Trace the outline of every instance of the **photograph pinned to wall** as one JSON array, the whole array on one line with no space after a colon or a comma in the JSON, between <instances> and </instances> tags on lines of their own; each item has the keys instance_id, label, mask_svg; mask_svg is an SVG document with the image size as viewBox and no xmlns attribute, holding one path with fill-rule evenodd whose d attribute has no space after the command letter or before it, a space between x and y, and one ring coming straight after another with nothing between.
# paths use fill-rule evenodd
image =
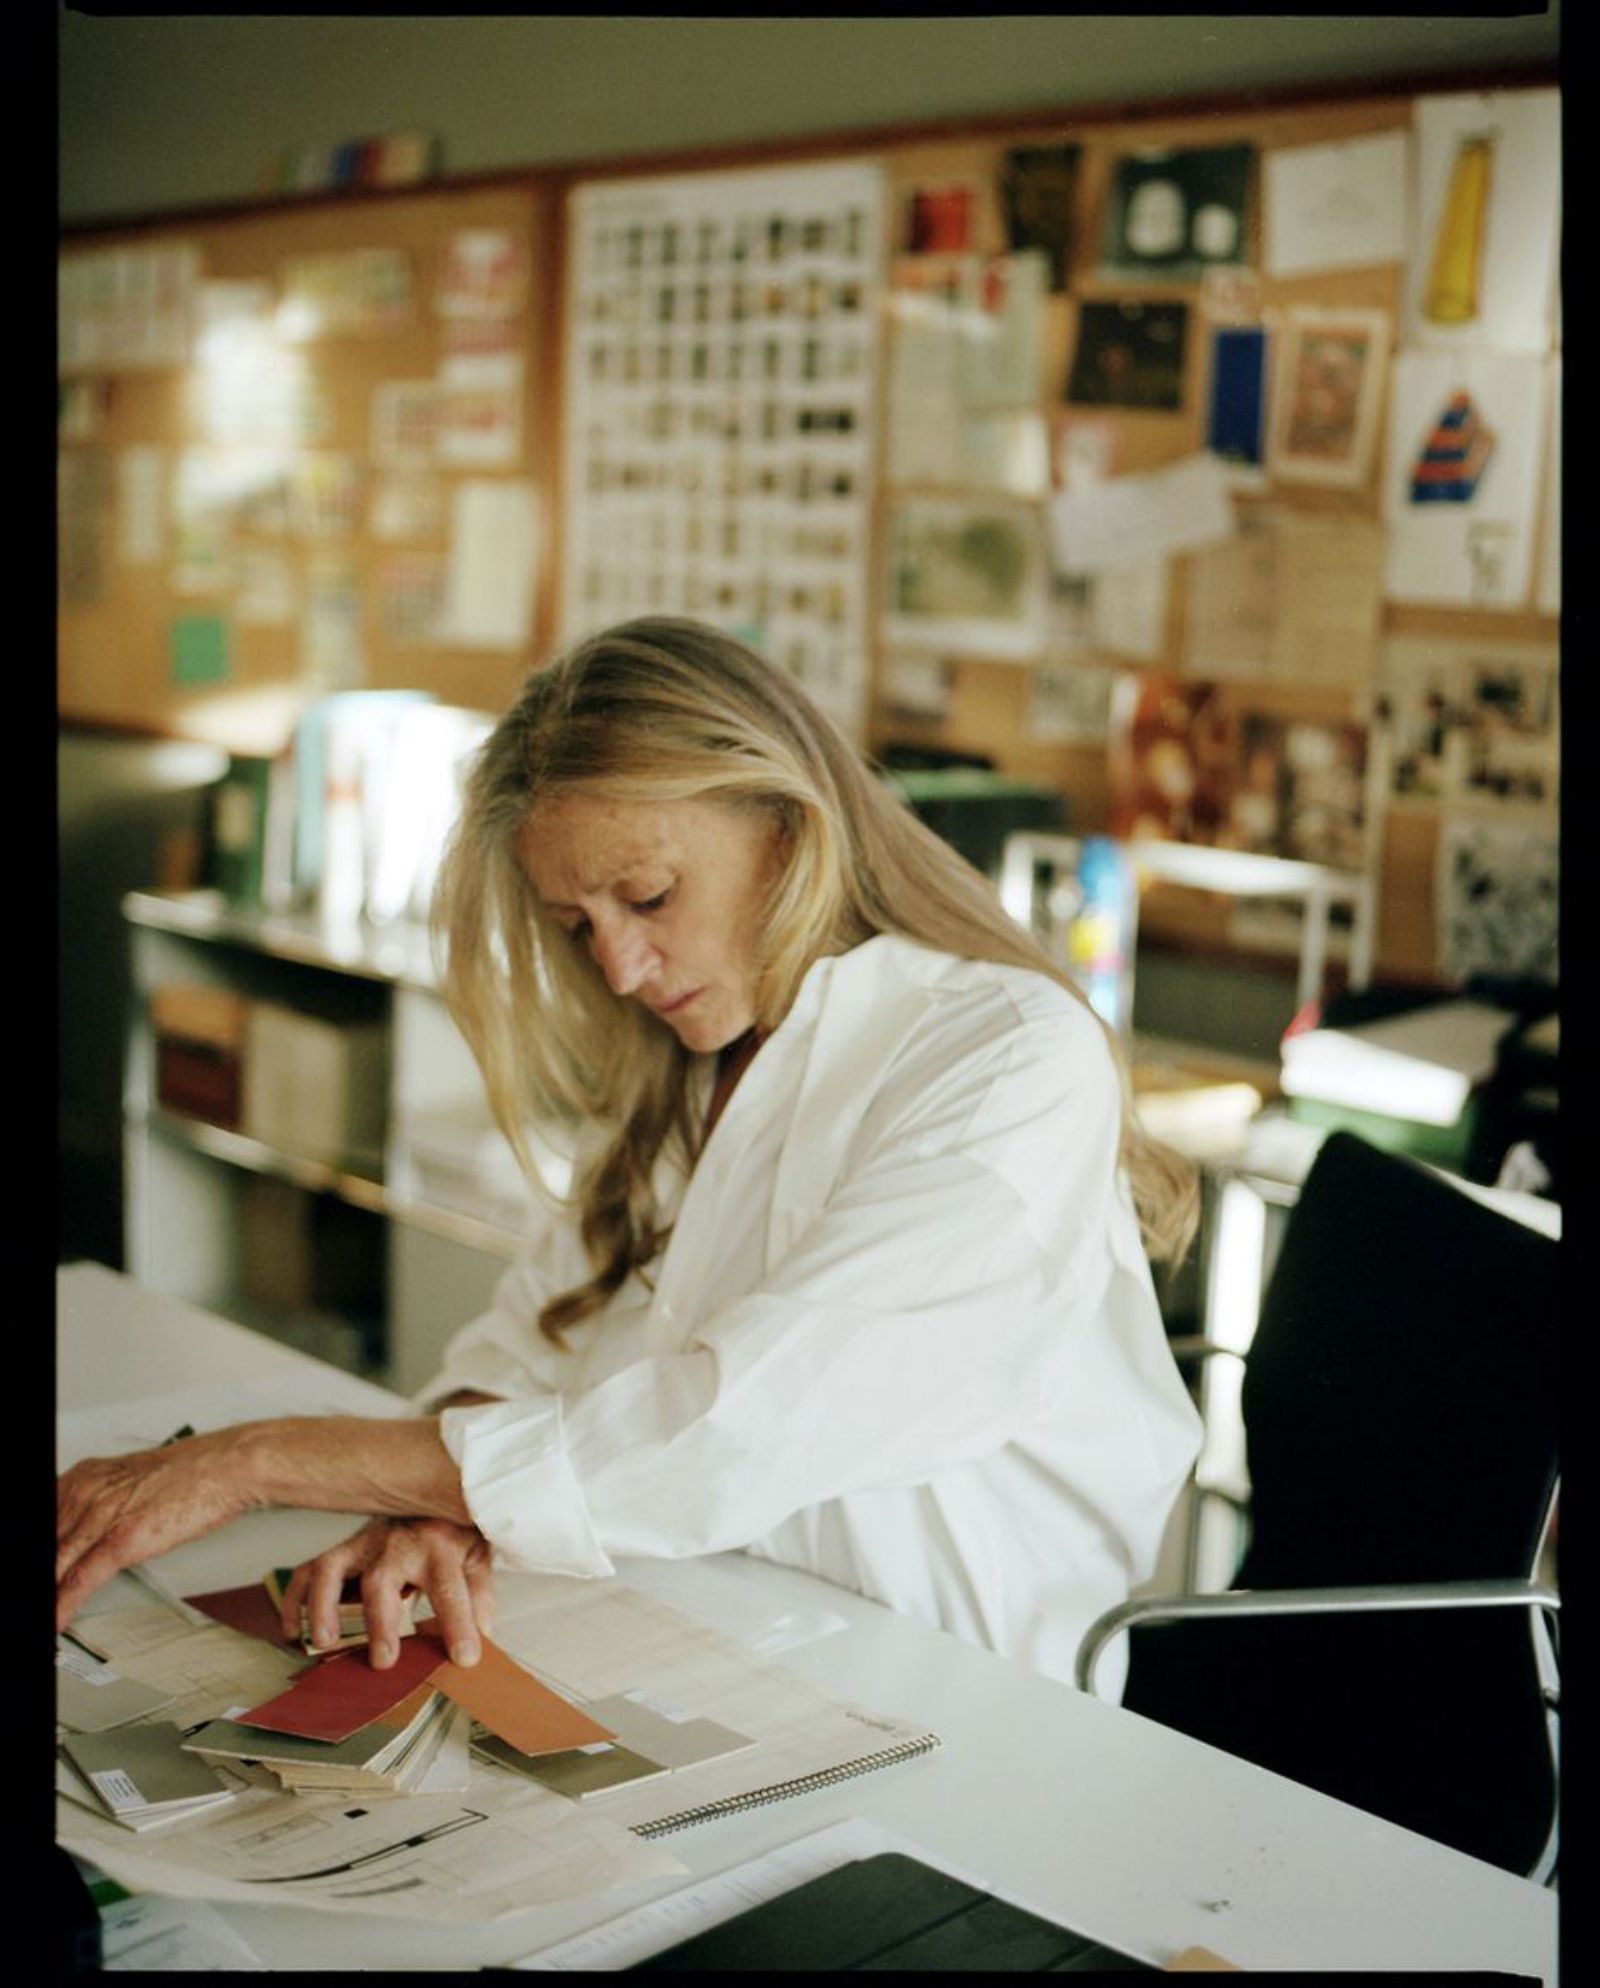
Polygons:
<instances>
[{"instance_id":1,"label":"photograph pinned to wall","mask_svg":"<svg viewBox=\"0 0 1600 1988\"><path fill-rule=\"evenodd\" d=\"M1037 656L1044 642L1046 624L1043 546L1038 513L1030 507L915 498L895 505L890 517L888 603L884 631L887 641L986 657L1025 659Z\"/></svg>"},{"instance_id":2,"label":"photograph pinned to wall","mask_svg":"<svg viewBox=\"0 0 1600 1988\"><path fill-rule=\"evenodd\" d=\"M1559 891L1559 842L1556 827L1449 814L1441 822L1435 878L1438 959L1443 976L1457 984L1477 974L1528 976L1554 983L1558 981Z\"/></svg>"},{"instance_id":3,"label":"photograph pinned to wall","mask_svg":"<svg viewBox=\"0 0 1600 1988\"><path fill-rule=\"evenodd\" d=\"M1065 399L1072 404L1174 412L1182 408L1189 308L1183 303L1086 300L1078 307L1076 337Z\"/></svg>"},{"instance_id":4,"label":"photograph pinned to wall","mask_svg":"<svg viewBox=\"0 0 1600 1988\"><path fill-rule=\"evenodd\" d=\"M456 356L442 361L438 375L440 410L437 450L440 461L454 466L513 467L521 461L523 364L519 354Z\"/></svg>"},{"instance_id":5,"label":"photograph pinned to wall","mask_svg":"<svg viewBox=\"0 0 1600 1988\"><path fill-rule=\"evenodd\" d=\"M983 192L976 181L947 180L924 184L907 190L903 198L899 240L904 252L913 255L965 255L975 250Z\"/></svg>"},{"instance_id":6,"label":"photograph pinned to wall","mask_svg":"<svg viewBox=\"0 0 1600 1988\"><path fill-rule=\"evenodd\" d=\"M1559 800L1559 653L1553 645L1422 637L1391 637L1384 645L1374 712L1387 737L1390 791L1397 799L1432 802L1469 800L1489 806L1553 809Z\"/></svg>"},{"instance_id":7,"label":"photograph pinned to wall","mask_svg":"<svg viewBox=\"0 0 1600 1988\"><path fill-rule=\"evenodd\" d=\"M1249 261L1247 206L1254 146L1238 145L1139 152L1121 156L1115 163L1107 203L1098 274L1105 280L1197 283L1208 267Z\"/></svg>"},{"instance_id":8,"label":"photograph pinned to wall","mask_svg":"<svg viewBox=\"0 0 1600 1988\"><path fill-rule=\"evenodd\" d=\"M1390 599L1484 608L1517 608L1526 604L1532 580L1533 540L1547 367L1539 356L1478 351L1442 352L1420 349L1401 352L1392 364L1385 472L1385 516L1390 530L1386 589Z\"/></svg>"},{"instance_id":9,"label":"photograph pinned to wall","mask_svg":"<svg viewBox=\"0 0 1600 1988\"><path fill-rule=\"evenodd\" d=\"M1389 800L1431 806L1459 794L1466 741L1466 714L1461 653L1455 644L1414 638L1391 637L1382 644L1373 705L1374 737L1381 741Z\"/></svg>"},{"instance_id":10,"label":"photograph pinned to wall","mask_svg":"<svg viewBox=\"0 0 1600 1988\"><path fill-rule=\"evenodd\" d=\"M1270 471L1275 480L1351 489L1361 487L1370 476L1375 458L1390 329L1387 313L1363 310L1337 311L1302 307L1287 311L1280 335L1270 438Z\"/></svg>"},{"instance_id":11,"label":"photograph pinned to wall","mask_svg":"<svg viewBox=\"0 0 1600 1988\"><path fill-rule=\"evenodd\" d=\"M1403 129L1335 142L1279 148L1263 153L1263 268L1268 275L1277 278L1405 262L1407 254L1407 205L1410 134Z\"/></svg>"},{"instance_id":12,"label":"photograph pinned to wall","mask_svg":"<svg viewBox=\"0 0 1600 1988\"><path fill-rule=\"evenodd\" d=\"M276 329L289 342L309 342L330 337L358 337L394 333L407 329L414 317L414 272L410 253L398 247L374 247L287 258L281 265Z\"/></svg>"},{"instance_id":13,"label":"photograph pinned to wall","mask_svg":"<svg viewBox=\"0 0 1600 1988\"><path fill-rule=\"evenodd\" d=\"M1210 339L1210 383L1207 407L1206 448L1226 466L1230 487L1251 492L1266 487L1267 333L1261 326L1217 326Z\"/></svg>"},{"instance_id":14,"label":"photograph pinned to wall","mask_svg":"<svg viewBox=\"0 0 1600 1988\"><path fill-rule=\"evenodd\" d=\"M526 302L528 285L527 251L522 237L510 229L457 229L445 244L434 295L434 308L442 318L501 319L517 316Z\"/></svg>"},{"instance_id":15,"label":"photograph pinned to wall","mask_svg":"<svg viewBox=\"0 0 1600 1988\"><path fill-rule=\"evenodd\" d=\"M1363 869L1367 856L1367 729L1357 721L1325 722L1250 709L1239 714L1236 733L1237 773L1227 817L1216 839L1225 846L1319 863L1345 872Z\"/></svg>"},{"instance_id":16,"label":"photograph pinned to wall","mask_svg":"<svg viewBox=\"0 0 1600 1988\"><path fill-rule=\"evenodd\" d=\"M429 463L437 457L445 397L437 380L383 380L373 388L370 450L375 462L387 465Z\"/></svg>"},{"instance_id":17,"label":"photograph pinned to wall","mask_svg":"<svg viewBox=\"0 0 1600 1988\"><path fill-rule=\"evenodd\" d=\"M999 195L1008 246L1012 251L1032 249L1043 251L1047 259L1050 291L1058 294L1067 288L1075 244L1081 147L1073 143L1047 146L1013 148L1003 157L999 175Z\"/></svg>"},{"instance_id":18,"label":"photograph pinned to wall","mask_svg":"<svg viewBox=\"0 0 1600 1988\"><path fill-rule=\"evenodd\" d=\"M1548 348L1560 240L1561 164L1560 92L1551 87L1481 94L1470 93L1423 96L1415 105L1416 165L1414 222L1406 298L1407 344L1489 346L1505 352L1541 353Z\"/></svg>"},{"instance_id":19,"label":"photograph pinned to wall","mask_svg":"<svg viewBox=\"0 0 1600 1988\"><path fill-rule=\"evenodd\" d=\"M1237 770L1233 723L1221 685L1155 672L1119 672L1113 689L1108 764L1108 829L1122 840L1147 838L1215 844L1229 817Z\"/></svg>"},{"instance_id":20,"label":"photograph pinned to wall","mask_svg":"<svg viewBox=\"0 0 1600 1988\"><path fill-rule=\"evenodd\" d=\"M1116 674L1112 668L1090 664L1052 662L1039 665L1028 674L1025 732L1028 739L1037 743L1103 745L1110 734L1112 697Z\"/></svg>"}]
</instances>

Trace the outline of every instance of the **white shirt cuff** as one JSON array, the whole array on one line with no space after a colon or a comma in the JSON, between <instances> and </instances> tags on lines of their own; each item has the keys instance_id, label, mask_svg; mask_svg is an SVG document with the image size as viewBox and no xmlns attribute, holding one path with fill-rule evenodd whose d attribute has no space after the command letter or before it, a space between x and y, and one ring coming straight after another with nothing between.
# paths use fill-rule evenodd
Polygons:
<instances>
[{"instance_id":1,"label":"white shirt cuff","mask_svg":"<svg viewBox=\"0 0 1600 1988\"><path fill-rule=\"evenodd\" d=\"M497 1563L516 1571L608 1578L615 1570L590 1521L586 1501L567 1454L558 1396L446 1409L440 1416L440 1438L460 1471L464 1498L475 1524L491 1543Z\"/></svg>"}]
</instances>

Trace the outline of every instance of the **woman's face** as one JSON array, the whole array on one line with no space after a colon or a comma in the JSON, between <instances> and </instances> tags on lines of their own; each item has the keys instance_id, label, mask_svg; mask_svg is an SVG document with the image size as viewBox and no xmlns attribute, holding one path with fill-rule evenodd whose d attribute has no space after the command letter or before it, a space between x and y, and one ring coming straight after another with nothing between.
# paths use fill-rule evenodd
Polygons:
<instances>
[{"instance_id":1,"label":"woman's face","mask_svg":"<svg viewBox=\"0 0 1600 1988\"><path fill-rule=\"evenodd\" d=\"M643 1002L695 1053L715 1052L744 1034L755 1022L758 941L768 890L780 866L781 828L775 815L718 801L617 802L575 792L549 796L536 804L518 838L518 856L535 892L561 927L587 950L615 995Z\"/></svg>"}]
</instances>

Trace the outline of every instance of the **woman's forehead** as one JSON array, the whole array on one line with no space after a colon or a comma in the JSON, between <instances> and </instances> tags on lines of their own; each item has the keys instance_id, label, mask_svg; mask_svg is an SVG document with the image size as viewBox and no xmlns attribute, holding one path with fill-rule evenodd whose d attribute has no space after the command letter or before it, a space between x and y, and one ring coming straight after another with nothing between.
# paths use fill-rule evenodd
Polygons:
<instances>
[{"instance_id":1,"label":"woman's forehead","mask_svg":"<svg viewBox=\"0 0 1600 1988\"><path fill-rule=\"evenodd\" d=\"M692 801L630 802L576 792L547 796L535 804L518 835L518 853L537 891L549 900L601 891L636 869L685 858L724 828L712 806Z\"/></svg>"}]
</instances>

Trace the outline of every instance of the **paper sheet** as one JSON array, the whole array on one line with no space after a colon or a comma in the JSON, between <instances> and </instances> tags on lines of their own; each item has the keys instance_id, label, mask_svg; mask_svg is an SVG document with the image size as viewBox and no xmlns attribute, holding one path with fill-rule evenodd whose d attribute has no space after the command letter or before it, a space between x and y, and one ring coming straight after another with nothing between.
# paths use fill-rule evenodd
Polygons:
<instances>
[{"instance_id":1,"label":"paper sheet","mask_svg":"<svg viewBox=\"0 0 1600 1988\"><path fill-rule=\"evenodd\" d=\"M457 486L453 499L449 570L439 639L466 647L515 650L528 641L536 574L537 512L533 484L523 479L467 479Z\"/></svg>"},{"instance_id":2,"label":"paper sheet","mask_svg":"<svg viewBox=\"0 0 1600 1988\"><path fill-rule=\"evenodd\" d=\"M1266 272L1275 277L1404 261L1407 253L1406 218L1408 132L1401 129L1339 143L1302 146L1266 151L1262 163L1265 208L1263 256Z\"/></svg>"},{"instance_id":3,"label":"paper sheet","mask_svg":"<svg viewBox=\"0 0 1600 1988\"><path fill-rule=\"evenodd\" d=\"M153 1894L116 1900L100 1910L102 1964L104 1971L267 1971L266 1964L218 1911L198 1901L178 1901Z\"/></svg>"},{"instance_id":4,"label":"paper sheet","mask_svg":"<svg viewBox=\"0 0 1600 1988\"><path fill-rule=\"evenodd\" d=\"M1211 455L1201 452L1163 470L1108 479L1086 490L1060 492L1049 507L1054 563L1068 573L1096 573L1160 555L1192 550L1230 536L1235 529L1234 510L1223 465Z\"/></svg>"}]
</instances>

